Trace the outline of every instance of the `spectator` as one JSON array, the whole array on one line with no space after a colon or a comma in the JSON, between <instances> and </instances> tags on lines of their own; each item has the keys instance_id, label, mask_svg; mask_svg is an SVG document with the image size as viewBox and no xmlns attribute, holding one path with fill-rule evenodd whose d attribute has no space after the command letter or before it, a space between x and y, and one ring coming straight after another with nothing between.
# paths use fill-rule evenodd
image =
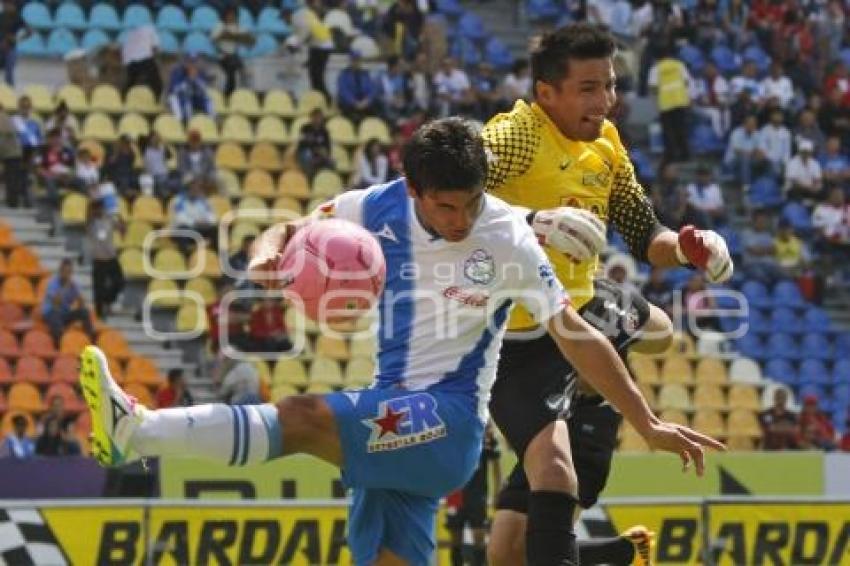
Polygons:
<instances>
[{"instance_id":1,"label":"spectator","mask_svg":"<svg viewBox=\"0 0 850 566\"><path fill-rule=\"evenodd\" d=\"M733 96L733 101L730 110L730 123L733 128L742 124L749 115L758 115L760 110L759 106L754 100L749 90L744 90Z\"/></svg>"},{"instance_id":2,"label":"spectator","mask_svg":"<svg viewBox=\"0 0 850 566\"><path fill-rule=\"evenodd\" d=\"M321 10L321 0L308 0L304 6L296 9L293 4L285 3L281 10L281 19L292 27L292 34L294 44L299 46L303 45L308 46L307 67L310 84L312 89L322 92L330 102L330 95L325 82L325 72L329 58L334 48L331 31L323 22L320 14Z\"/></svg>"},{"instance_id":3,"label":"spectator","mask_svg":"<svg viewBox=\"0 0 850 566\"><path fill-rule=\"evenodd\" d=\"M424 16L414 0L396 0L385 14L383 24L383 32L392 44L391 51L409 60L413 58L418 51L424 23Z\"/></svg>"},{"instance_id":4,"label":"spectator","mask_svg":"<svg viewBox=\"0 0 850 566\"><path fill-rule=\"evenodd\" d=\"M0 13L0 61L3 65L5 82L11 86L15 86L15 69L17 61L17 40L26 38L33 33L27 25L18 11L19 3L14 0L4 0L3 9Z\"/></svg>"},{"instance_id":5,"label":"spectator","mask_svg":"<svg viewBox=\"0 0 850 566\"><path fill-rule=\"evenodd\" d=\"M32 169L37 153L43 144L44 139L40 123L37 119L32 117L32 104L29 96L25 95L18 98L18 111L12 118L22 150L22 158L25 170L23 177L25 185L24 191L26 206L29 206L29 191L30 183L29 174Z\"/></svg>"},{"instance_id":6,"label":"spectator","mask_svg":"<svg viewBox=\"0 0 850 566\"><path fill-rule=\"evenodd\" d=\"M168 371L167 380L167 384L159 390L156 397L157 405L159 409L175 407L188 407L194 405L193 398L185 382L183 369L179 368L173 368Z\"/></svg>"},{"instance_id":7,"label":"spectator","mask_svg":"<svg viewBox=\"0 0 850 566\"><path fill-rule=\"evenodd\" d=\"M47 132L47 144L42 148L37 175L45 185L48 206L52 209L58 208L59 202L59 185L66 186L75 182L75 163L72 151L63 145L61 134L57 128Z\"/></svg>"},{"instance_id":8,"label":"spectator","mask_svg":"<svg viewBox=\"0 0 850 566\"><path fill-rule=\"evenodd\" d=\"M742 92L748 92L751 99L755 102L760 101L761 91L761 84L758 78L758 68L755 62L751 61L746 61L741 68L741 73L733 78L731 82L731 92L733 96L737 98Z\"/></svg>"},{"instance_id":9,"label":"spectator","mask_svg":"<svg viewBox=\"0 0 850 566\"><path fill-rule=\"evenodd\" d=\"M211 350L215 353L221 352L222 347L245 351L250 351L250 340L245 330L245 326L250 319L250 307L241 300L234 300L230 293L234 288L232 281L225 280L216 301L207 307L207 315Z\"/></svg>"},{"instance_id":10,"label":"spectator","mask_svg":"<svg viewBox=\"0 0 850 566\"><path fill-rule=\"evenodd\" d=\"M242 281L248 282L245 274L247 271L252 252L252 248L256 238L254 235L247 235L243 237L240 248L237 252L230 256L228 264L230 269L236 277L229 280L238 287Z\"/></svg>"},{"instance_id":11,"label":"spectator","mask_svg":"<svg viewBox=\"0 0 850 566\"><path fill-rule=\"evenodd\" d=\"M161 198L167 199L179 192L181 184L179 174L173 174L168 164L173 155L171 149L164 145L158 132L152 131L146 141L143 154L144 168L145 173L151 177L156 194ZM203 166L215 168L210 162L206 161ZM203 162L204 150L200 150ZM198 173L194 169L192 173ZM191 162L188 167L191 169Z\"/></svg>"},{"instance_id":12,"label":"spectator","mask_svg":"<svg viewBox=\"0 0 850 566\"><path fill-rule=\"evenodd\" d=\"M118 193L125 198L131 201L139 194L139 187L135 169L136 155L130 137L123 133L119 138L117 143L107 155L105 166L108 178L113 182Z\"/></svg>"},{"instance_id":13,"label":"spectator","mask_svg":"<svg viewBox=\"0 0 850 566\"><path fill-rule=\"evenodd\" d=\"M791 157L791 135L789 130L784 124L784 116L781 110L773 110L770 114L770 123L763 126L759 132L758 148L766 158L770 164L775 175L779 176L785 170L785 165Z\"/></svg>"},{"instance_id":14,"label":"spectator","mask_svg":"<svg viewBox=\"0 0 850 566\"><path fill-rule=\"evenodd\" d=\"M695 182L689 184L687 188L689 205L702 213L709 222L705 227L712 228L725 224L725 205L720 187L714 179L711 168L706 165L700 165L697 169L697 176Z\"/></svg>"},{"instance_id":15,"label":"spectator","mask_svg":"<svg viewBox=\"0 0 850 566\"><path fill-rule=\"evenodd\" d=\"M831 188L837 186L844 186L850 179L850 161L842 150L841 139L837 136L832 136L827 139L824 152L819 159L822 169L824 182L827 188Z\"/></svg>"},{"instance_id":16,"label":"spectator","mask_svg":"<svg viewBox=\"0 0 850 566\"><path fill-rule=\"evenodd\" d=\"M219 398L226 403L232 405L255 404L261 403L260 392L260 375L253 362L245 360L237 360L225 358L221 366L219 375L224 376L220 379Z\"/></svg>"},{"instance_id":17,"label":"spectator","mask_svg":"<svg viewBox=\"0 0 850 566\"><path fill-rule=\"evenodd\" d=\"M119 214L119 202L117 192L114 183L108 180L104 180L89 190L89 198L93 201L100 201L103 205L104 210L107 215L116 216Z\"/></svg>"},{"instance_id":18,"label":"spectator","mask_svg":"<svg viewBox=\"0 0 850 566\"><path fill-rule=\"evenodd\" d=\"M331 157L331 139L325 123L324 113L320 108L314 108L310 114L310 121L302 126L296 151L300 168L309 176L313 176L320 168L333 168L333 161Z\"/></svg>"},{"instance_id":19,"label":"spectator","mask_svg":"<svg viewBox=\"0 0 850 566\"><path fill-rule=\"evenodd\" d=\"M827 201L819 204L814 209L812 220L813 226L817 232L819 246L826 251L835 254L840 254L847 251L850 243L850 208L846 203L844 192L841 188L833 188L829 193Z\"/></svg>"},{"instance_id":20,"label":"spectator","mask_svg":"<svg viewBox=\"0 0 850 566\"><path fill-rule=\"evenodd\" d=\"M654 266L650 272L649 278L642 289L641 294L651 303L665 311L670 316L672 315L674 302L673 295L673 289L665 279L666 272L664 268Z\"/></svg>"},{"instance_id":21,"label":"spectator","mask_svg":"<svg viewBox=\"0 0 850 566\"><path fill-rule=\"evenodd\" d=\"M713 296L709 293L702 273L694 273L689 280L684 291L685 318L685 326L695 335L704 330L722 331L719 318L717 314L717 307Z\"/></svg>"},{"instance_id":22,"label":"spectator","mask_svg":"<svg viewBox=\"0 0 850 566\"><path fill-rule=\"evenodd\" d=\"M515 61L510 72L505 76L502 87L503 95L505 99L511 104L516 100L520 99L530 101L532 94L532 84L528 60L524 59L520 59Z\"/></svg>"},{"instance_id":23,"label":"spectator","mask_svg":"<svg viewBox=\"0 0 850 566\"><path fill-rule=\"evenodd\" d=\"M337 87L337 104L344 115L355 122L359 122L365 117L375 114L378 91L368 71L362 67L362 59L359 51L354 50L350 51L350 65L342 70L338 76Z\"/></svg>"},{"instance_id":24,"label":"spectator","mask_svg":"<svg viewBox=\"0 0 850 566\"><path fill-rule=\"evenodd\" d=\"M736 180L741 183L745 192L750 188L754 174L754 169L762 169L767 163L764 155L759 147L759 132L757 128L757 119L755 115L749 115L742 124L734 129L729 140L724 158L724 164L735 172Z\"/></svg>"},{"instance_id":25,"label":"spectator","mask_svg":"<svg viewBox=\"0 0 850 566\"><path fill-rule=\"evenodd\" d=\"M42 305L42 311L43 319L48 326L57 346L61 336L67 327L74 322L80 321L85 331L93 341L95 333L91 320L91 316L77 285L73 280L73 264L70 259L62 259L58 274L49 281Z\"/></svg>"},{"instance_id":26,"label":"spectator","mask_svg":"<svg viewBox=\"0 0 850 566\"><path fill-rule=\"evenodd\" d=\"M123 232L124 227L122 221L116 216L107 214L103 202L95 199L89 206L87 225L87 231L92 260L93 301L95 310L99 318L104 319L111 314L111 309L124 287L124 277L122 268L118 260L118 255L114 243L114 236L116 231Z\"/></svg>"},{"instance_id":27,"label":"spectator","mask_svg":"<svg viewBox=\"0 0 850 566\"><path fill-rule=\"evenodd\" d=\"M434 85L437 96L438 112L440 116L444 117L455 114L473 113L475 103L475 97L470 80L465 71L457 67L455 60L447 56L443 61L440 69L434 76Z\"/></svg>"},{"instance_id":28,"label":"spectator","mask_svg":"<svg viewBox=\"0 0 850 566\"><path fill-rule=\"evenodd\" d=\"M39 426L42 431L47 420L52 418L56 419L60 422L66 418L64 399L61 395L55 394L49 400L48 410L41 416Z\"/></svg>"},{"instance_id":29,"label":"spectator","mask_svg":"<svg viewBox=\"0 0 850 566\"><path fill-rule=\"evenodd\" d=\"M411 70L408 77L411 92L413 111L421 111L427 113L431 111L432 106L434 86L432 77L429 68L429 64L425 52L420 52L416 56Z\"/></svg>"},{"instance_id":30,"label":"spectator","mask_svg":"<svg viewBox=\"0 0 850 566\"><path fill-rule=\"evenodd\" d=\"M360 154L357 159L356 186L359 188L365 188L370 186L387 182L390 177L389 160L380 143L377 139L371 138L367 143Z\"/></svg>"},{"instance_id":31,"label":"spectator","mask_svg":"<svg viewBox=\"0 0 850 566\"><path fill-rule=\"evenodd\" d=\"M729 126L729 107L731 102L729 84L723 76L719 73L715 64L710 62L705 65L702 78L696 82L695 103L694 108L697 114L704 116L710 121L713 129L718 138L724 138Z\"/></svg>"},{"instance_id":32,"label":"spectator","mask_svg":"<svg viewBox=\"0 0 850 566\"><path fill-rule=\"evenodd\" d=\"M836 436L834 428L827 415L819 409L817 395L809 394L804 397L802 410L799 419L800 440L801 448L806 449L818 449L830 451L836 449Z\"/></svg>"},{"instance_id":33,"label":"spectator","mask_svg":"<svg viewBox=\"0 0 850 566\"><path fill-rule=\"evenodd\" d=\"M390 123L394 123L408 112L409 107L408 98L409 94L408 79L402 68L399 58L395 56L391 56L386 59L387 69L380 74L377 83L378 98L380 105L380 111L383 117Z\"/></svg>"},{"instance_id":34,"label":"spectator","mask_svg":"<svg viewBox=\"0 0 850 566\"><path fill-rule=\"evenodd\" d=\"M795 234L792 226L786 218L780 218L778 225L778 232L774 242L775 253L776 261L787 277L794 278L799 277L808 266L809 260L809 253L803 241Z\"/></svg>"},{"instance_id":35,"label":"spectator","mask_svg":"<svg viewBox=\"0 0 850 566\"><path fill-rule=\"evenodd\" d=\"M787 408L787 402L788 394L786 389L780 387L774 390L773 401L773 406L761 412L759 418L762 430L762 442L761 449L766 450L786 450L799 448L798 418L796 414Z\"/></svg>"},{"instance_id":36,"label":"spectator","mask_svg":"<svg viewBox=\"0 0 850 566\"><path fill-rule=\"evenodd\" d=\"M55 129L59 131L63 146L72 150L76 147L77 135L79 131L79 124L75 116L70 113L67 104L62 100L54 110L54 114L48 120L45 125L45 130L48 131Z\"/></svg>"},{"instance_id":37,"label":"spectator","mask_svg":"<svg viewBox=\"0 0 850 566\"><path fill-rule=\"evenodd\" d=\"M799 152L787 164L785 170L785 189L788 198L806 202L823 200L823 184L821 167L819 163L813 156L814 146L811 141L804 139L798 144Z\"/></svg>"},{"instance_id":38,"label":"spectator","mask_svg":"<svg viewBox=\"0 0 850 566\"><path fill-rule=\"evenodd\" d=\"M842 100L842 96L840 92L834 91L821 106L818 112L818 123L827 136L837 136L842 140L842 145L846 146L850 140L850 108L844 105Z\"/></svg>"},{"instance_id":39,"label":"spectator","mask_svg":"<svg viewBox=\"0 0 850 566\"><path fill-rule=\"evenodd\" d=\"M742 238L744 253L743 271L751 278L759 280L768 285L781 278L783 274L776 260L776 251L774 241L774 236L770 223L768 212L757 210L753 214L753 221L752 226L744 231Z\"/></svg>"},{"instance_id":40,"label":"spectator","mask_svg":"<svg viewBox=\"0 0 850 566\"><path fill-rule=\"evenodd\" d=\"M215 247L217 232L217 221L216 216L205 194L203 177L189 179L187 190L175 197L174 214L172 229L177 230L186 230L196 232L209 242L210 246ZM182 236L177 236L174 240L184 253L188 253L190 244L195 240Z\"/></svg>"},{"instance_id":41,"label":"spectator","mask_svg":"<svg viewBox=\"0 0 850 566\"><path fill-rule=\"evenodd\" d=\"M676 164L667 162L661 169L657 186L653 193L653 203L663 224L677 230L682 226L689 224L697 226L706 226L708 221L702 213L690 205L688 191L680 182Z\"/></svg>"},{"instance_id":42,"label":"spectator","mask_svg":"<svg viewBox=\"0 0 850 566\"><path fill-rule=\"evenodd\" d=\"M254 43L253 35L242 29L238 22L238 12L236 7L231 5L224 10L222 20L212 33L212 38L220 53L219 63L225 75L224 96L229 97L236 88L237 75L243 72L244 64L238 52L239 47L243 45L249 46Z\"/></svg>"},{"instance_id":43,"label":"spectator","mask_svg":"<svg viewBox=\"0 0 850 566\"><path fill-rule=\"evenodd\" d=\"M22 460L33 458L35 455L35 443L26 434L27 424L27 420L22 414L17 414L12 417L13 430L5 438L0 446L0 457Z\"/></svg>"},{"instance_id":44,"label":"spectator","mask_svg":"<svg viewBox=\"0 0 850 566\"><path fill-rule=\"evenodd\" d=\"M214 153L211 148L204 144L200 133L196 130L190 130L187 137L187 143L182 149L179 155L178 166L178 174L183 185L187 186L193 181L199 181L206 193L217 192L218 184Z\"/></svg>"},{"instance_id":45,"label":"spectator","mask_svg":"<svg viewBox=\"0 0 850 566\"><path fill-rule=\"evenodd\" d=\"M208 84L207 78L200 72L197 55L185 56L183 65L176 68L172 73L169 91L169 102L172 113L179 120L185 124L191 119L194 114L199 113L214 116L214 109L210 98L207 92Z\"/></svg>"},{"instance_id":46,"label":"spectator","mask_svg":"<svg viewBox=\"0 0 850 566\"><path fill-rule=\"evenodd\" d=\"M784 75L782 64L775 60L770 67L770 74L762 80L759 86L759 99L765 103L772 99L776 101L781 108L785 109L789 108L794 97L794 86L789 78Z\"/></svg>"},{"instance_id":47,"label":"spectator","mask_svg":"<svg viewBox=\"0 0 850 566\"><path fill-rule=\"evenodd\" d=\"M725 36L732 39L736 47L742 45L751 34L748 29L749 13L749 2L742 0L730 0L726 5L723 15L723 26Z\"/></svg>"},{"instance_id":48,"label":"spectator","mask_svg":"<svg viewBox=\"0 0 850 566\"><path fill-rule=\"evenodd\" d=\"M722 15L716 0L699 0L691 15L691 19L690 23L694 29L694 43L699 47L705 51L712 47L716 40L725 38L721 27L722 21Z\"/></svg>"},{"instance_id":49,"label":"spectator","mask_svg":"<svg viewBox=\"0 0 850 566\"><path fill-rule=\"evenodd\" d=\"M29 207L30 202L25 170L22 148L15 125L12 119L0 103L0 157L3 163L4 183L7 207L17 208L20 198L22 206Z\"/></svg>"},{"instance_id":50,"label":"spectator","mask_svg":"<svg viewBox=\"0 0 850 566\"><path fill-rule=\"evenodd\" d=\"M61 420L55 417L49 417L44 422L44 429L38 438L35 445L35 451L38 456L53 457L80 455L81 451L79 443L73 435L69 433L69 419Z\"/></svg>"},{"instance_id":51,"label":"spectator","mask_svg":"<svg viewBox=\"0 0 850 566\"><path fill-rule=\"evenodd\" d=\"M476 116L482 121L486 121L494 114L499 111L502 105L502 94L499 82L499 78L495 73L493 66L485 61L479 64L477 73L473 76L472 83L473 92L476 100L477 108Z\"/></svg>"},{"instance_id":52,"label":"spectator","mask_svg":"<svg viewBox=\"0 0 850 566\"><path fill-rule=\"evenodd\" d=\"M292 347L285 324L283 307L279 300L271 297L265 297L253 311L250 319L249 330L254 351L261 352L282 352L289 351Z\"/></svg>"},{"instance_id":53,"label":"spectator","mask_svg":"<svg viewBox=\"0 0 850 566\"><path fill-rule=\"evenodd\" d=\"M846 66L842 60L838 59L835 63L833 70L827 77L824 84L823 91L828 100L836 99L841 105L846 107L850 102L850 75Z\"/></svg>"},{"instance_id":54,"label":"spectator","mask_svg":"<svg viewBox=\"0 0 850 566\"><path fill-rule=\"evenodd\" d=\"M812 110L804 109L799 115L797 127L794 132L794 140L798 147L802 140L807 140L813 143L814 155L820 155L824 150L826 139L824 134L817 122L816 115Z\"/></svg>"},{"instance_id":55,"label":"spectator","mask_svg":"<svg viewBox=\"0 0 850 566\"><path fill-rule=\"evenodd\" d=\"M100 171L89 149L83 147L78 151L77 156L75 174L75 183L79 188L87 194L91 193L100 184Z\"/></svg>"},{"instance_id":56,"label":"spectator","mask_svg":"<svg viewBox=\"0 0 850 566\"><path fill-rule=\"evenodd\" d=\"M662 51L660 59L651 69L649 74L648 83L655 93L657 105L659 110L664 142L664 161L684 161L689 159L688 120L688 112L691 102L689 92L692 84L692 80L685 64L674 55L672 47L669 46Z\"/></svg>"},{"instance_id":57,"label":"spectator","mask_svg":"<svg viewBox=\"0 0 850 566\"><path fill-rule=\"evenodd\" d=\"M146 86L151 89L156 100L159 100L162 94L163 86L162 77L156 59L157 54L160 44L156 29L151 25L141 25L128 32L121 49L121 57L126 76L124 92L128 92L132 87L137 85Z\"/></svg>"}]
</instances>

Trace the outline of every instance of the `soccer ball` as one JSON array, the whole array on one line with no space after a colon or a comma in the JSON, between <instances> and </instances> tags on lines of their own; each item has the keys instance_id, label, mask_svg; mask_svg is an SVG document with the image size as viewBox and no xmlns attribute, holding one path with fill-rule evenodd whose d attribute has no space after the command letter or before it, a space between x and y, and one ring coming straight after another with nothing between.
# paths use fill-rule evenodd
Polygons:
<instances>
[{"instance_id":1,"label":"soccer ball","mask_svg":"<svg viewBox=\"0 0 850 566\"><path fill-rule=\"evenodd\" d=\"M386 264L381 248L375 237L365 229L349 221L338 219L328 219L317 221L300 228L288 242L278 263L278 270L285 292L292 304L315 322L345 322L353 320L370 310L383 289L386 275Z\"/></svg>"}]
</instances>

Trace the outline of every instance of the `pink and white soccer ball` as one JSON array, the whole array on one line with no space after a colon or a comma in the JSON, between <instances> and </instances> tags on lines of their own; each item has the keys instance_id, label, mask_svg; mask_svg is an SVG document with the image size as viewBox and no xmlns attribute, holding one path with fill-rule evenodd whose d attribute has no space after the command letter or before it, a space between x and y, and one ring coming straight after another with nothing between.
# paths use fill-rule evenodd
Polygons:
<instances>
[{"instance_id":1,"label":"pink and white soccer ball","mask_svg":"<svg viewBox=\"0 0 850 566\"><path fill-rule=\"evenodd\" d=\"M327 219L314 222L298 230L287 244L278 264L278 272L285 283L284 288L292 303L311 319L317 322L341 322L355 319L371 309L383 289L386 277L386 264L380 245L372 234L357 224L342 219Z\"/></svg>"}]
</instances>

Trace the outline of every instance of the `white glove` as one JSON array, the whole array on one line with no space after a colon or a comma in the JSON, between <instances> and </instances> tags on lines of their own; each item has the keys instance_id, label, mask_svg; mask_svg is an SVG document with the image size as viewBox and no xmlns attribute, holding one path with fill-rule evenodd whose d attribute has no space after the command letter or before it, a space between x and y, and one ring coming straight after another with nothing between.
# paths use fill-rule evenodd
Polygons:
<instances>
[{"instance_id":1,"label":"white glove","mask_svg":"<svg viewBox=\"0 0 850 566\"><path fill-rule=\"evenodd\" d=\"M533 217L532 227L541 245L548 246L560 252L577 261L583 261L593 258L603 251L607 241L606 226L595 214L582 209L570 207L559 207L557 208L537 211Z\"/></svg>"},{"instance_id":2,"label":"white glove","mask_svg":"<svg viewBox=\"0 0 850 566\"><path fill-rule=\"evenodd\" d=\"M712 283L722 283L731 278L734 271L734 266L725 241L718 233L708 230L697 230L691 224L680 229L676 250L677 259L683 264L690 263L705 273L706 279Z\"/></svg>"}]
</instances>

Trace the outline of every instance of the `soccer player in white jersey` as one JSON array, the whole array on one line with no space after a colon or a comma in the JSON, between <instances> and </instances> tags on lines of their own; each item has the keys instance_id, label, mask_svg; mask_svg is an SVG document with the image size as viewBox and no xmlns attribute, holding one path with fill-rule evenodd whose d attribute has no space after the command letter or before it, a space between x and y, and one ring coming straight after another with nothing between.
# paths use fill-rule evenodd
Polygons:
<instances>
[{"instance_id":1,"label":"soccer player in white jersey","mask_svg":"<svg viewBox=\"0 0 850 566\"><path fill-rule=\"evenodd\" d=\"M94 448L100 462L109 465L144 456L178 456L210 459L232 465L252 464L296 453L309 453L340 467L344 483L352 489L348 541L356 565L430 564L435 547L434 526L439 499L468 481L478 462L489 397L507 317L513 301L520 301L547 328L571 363L611 400L653 448L671 451L703 468L703 446L722 447L718 442L682 426L660 421L653 415L610 343L575 312L524 218L501 201L483 192L488 163L480 136L466 121L452 117L425 125L409 140L404 157L406 178L365 190L343 193L312 217L333 216L362 224L378 238L387 262L387 283L377 305L380 313L378 367L373 386L366 390L286 397L275 405L231 406L217 404L150 411L134 403L109 376L106 360L98 349L89 346L82 355L81 380L93 416ZM259 281L275 269L283 245L281 234L292 235L292 226L277 226L261 236L251 269ZM448 317L455 322L447 336L444 322Z\"/></svg>"}]
</instances>

